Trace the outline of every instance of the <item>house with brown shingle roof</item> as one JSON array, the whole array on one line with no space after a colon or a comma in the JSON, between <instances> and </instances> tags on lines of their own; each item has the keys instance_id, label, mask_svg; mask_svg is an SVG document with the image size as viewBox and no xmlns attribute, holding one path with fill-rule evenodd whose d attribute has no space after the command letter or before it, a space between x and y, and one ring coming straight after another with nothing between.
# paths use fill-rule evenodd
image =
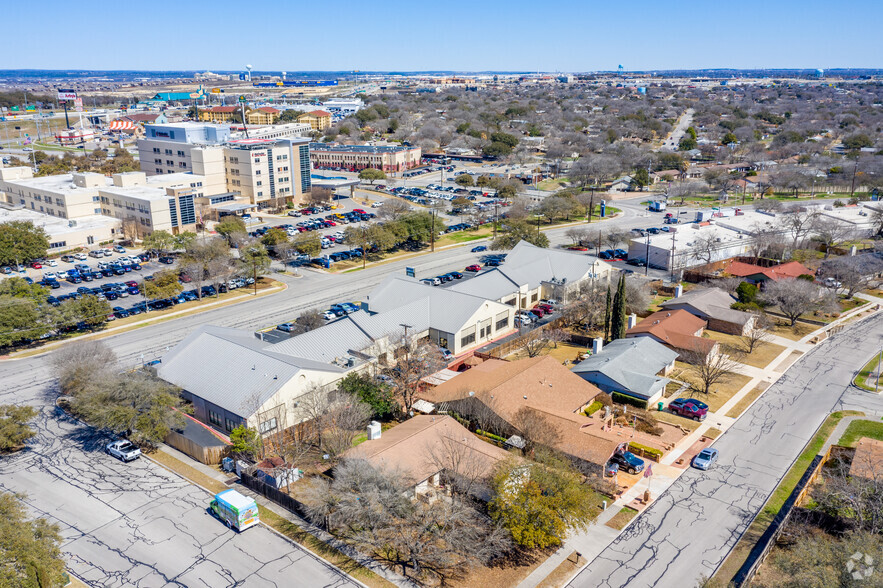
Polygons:
<instances>
[{"instance_id":1,"label":"house with brown shingle roof","mask_svg":"<svg viewBox=\"0 0 883 588\"><path fill-rule=\"evenodd\" d=\"M421 399L435 404L440 411L452 411L471 419L480 427L496 427L501 435L533 436L534 442L565 454L574 459L586 473L600 474L611 456L636 438L631 430L613 426L611 417L603 409L588 417L583 412L595 399L600 392L598 388L572 372L551 356L509 361L490 359L420 394ZM641 437L640 443L654 446L654 440ZM669 447L659 446L664 451ZM529 427L533 435L526 432Z\"/></svg>"},{"instance_id":2,"label":"house with brown shingle roof","mask_svg":"<svg viewBox=\"0 0 883 588\"><path fill-rule=\"evenodd\" d=\"M661 307L666 310L682 309L706 321L709 329L740 336L745 335L754 324L755 316L749 313L730 308L737 301L725 291L719 288L704 288L692 290L662 303Z\"/></svg>"},{"instance_id":3,"label":"house with brown shingle roof","mask_svg":"<svg viewBox=\"0 0 883 588\"><path fill-rule=\"evenodd\" d=\"M764 267L739 261L734 261L724 270L729 274L734 276L743 278L750 283L759 284L771 280L794 279L801 275L814 275L814 272L798 261L792 261L769 267Z\"/></svg>"},{"instance_id":4,"label":"house with brown shingle roof","mask_svg":"<svg viewBox=\"0 0 883 588\"><path fill-rule=\"evenodd\" d=\"M499 462L514 457L510 453L477 437L451 417L444 415L420 415L412 418L382 433L380 438L368 440L342 454L343 458L367 460L374 467L397 475L418 495L424 494L435 488L439 488L443 482L443 475L458 476L477 482L471 491L478 498L488 500L490 496L486 482L492 477L494 469Z\"/></svg>"},{"instance_id":5,"label":"house with brown shingle roof","mask_svg":"<svg viewBox=\"0 0 883 588\"><path fill-rule=\"evenodd\" d=\"M707 325L706 321L682 309L658 311L648 316L626 332L626 337L649 337L677 352L681 359L697 350L705 355L718 352L718 342L701 336Z\"/></svg>"}]
</instances>

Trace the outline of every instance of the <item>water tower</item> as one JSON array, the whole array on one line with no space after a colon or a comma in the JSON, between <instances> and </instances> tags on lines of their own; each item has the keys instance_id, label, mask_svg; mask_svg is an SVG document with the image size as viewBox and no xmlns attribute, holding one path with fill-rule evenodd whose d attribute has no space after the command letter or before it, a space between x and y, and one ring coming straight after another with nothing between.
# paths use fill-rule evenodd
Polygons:
<instances>
[{"instance_id":1,"label":"water tower","mask_svg":"<svg viewBox=\"0 0 883 588\"><path fill-rule=\"evenodd\" d=\"M283 71L281 73L281 78L283 81L287 79L286 78L287 72Z\"/></svg>"},{"instance_id":2,"label":"water tower","mask_svg":"<svg viewBox=\"0 0 883 588\"><path fill-rule=\"evenodd\" d=\"M822 69L817 69L816 72L816 77L820 79L824 78L824 70Z\"/></svg>"},{"instance_id":3,"label":"water tower","mask_svg":"<svg viewBox=\"0 0 883 588\"><path fill-rule=\"evenodd\" d=\"M619 66L618 64L618 72L620 76L622 76L624 72L624 67L621 63Z\"/></svg>"},{"instance_id":4,"label":"water tower","mask_svg":"<svg viewBox=\"0 0 883 588\"><path fill-rule=\"evenodd\" d=\"M252 79L252 71L253 67L251 64L247 64L249 65L246 65L247 73L247 81L251 81Z\"/></svg>"}]
</instances>

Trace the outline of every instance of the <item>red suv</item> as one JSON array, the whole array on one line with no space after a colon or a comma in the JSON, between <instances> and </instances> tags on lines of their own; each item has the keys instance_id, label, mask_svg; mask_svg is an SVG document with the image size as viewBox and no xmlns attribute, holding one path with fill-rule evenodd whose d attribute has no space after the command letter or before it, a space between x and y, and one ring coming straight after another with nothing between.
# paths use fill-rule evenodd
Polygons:
<instances>
[{"instance_id":1,"label":"red suv","mask_svg":"<svg viewBox=\"0 0 883 588\"><path fill-rule=\"evenodd\" d=\"M529 311L533 314L539 318L542 318L545 314L543 310L538 307L531 310Z\"/></svg>"},{"instance_id":2,"label":"red suv","mask_svg":"<svg viewBox=\"0 0 883 588\"><path fill-rule=\"evenodd\" d=\"M554 310L552 306L547 304L540 304L536 307L543 310L545 314L551 314L555 311Z\"/></svg>"},{"instance_id":3,"label":"red suv","mask_svg":"<svg viewBox=\"0 0 883 588\"><path fill-rule=\"evenodd\" d=\"M478 272L481 270L481 266L476 264L472 264L474 265L467 266L464 271L474 272Z\"/></svg>"}]
</instances>

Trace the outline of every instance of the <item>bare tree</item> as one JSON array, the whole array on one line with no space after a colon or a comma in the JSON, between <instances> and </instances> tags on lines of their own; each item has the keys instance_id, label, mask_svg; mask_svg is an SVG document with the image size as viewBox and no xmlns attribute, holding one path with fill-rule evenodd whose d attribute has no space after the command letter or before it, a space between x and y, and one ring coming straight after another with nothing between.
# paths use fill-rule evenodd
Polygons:
<instances>
[{"instance_id":1,"label":"bare tree","mask_svg":"<svg viewBox=\"0 0 883 588\"><path fill-rule=\"evenodd\" d=\"M311 204L324 204L330 202L333 194L332 190L325 188L321 188L313 187L309 193L308 198L308 202Z\"/></svg>"},{"instance_id":2,"label":"bare tree","mask_svg":"<svg viewBox=\"0 0 883 588\"><path fill-rule=\"evenodd\" d=\"M354 438L367 423L372 413L371 408L350 394L313 385L305 394L298 397L294 405L294 413L302 423L301 427L307 440L313 443L322 451L335 455L350 447Z\"/></svg>"},{"instance_id":3,"label":"bare tree","mask_svg":"<svg viewBox=\"0 0 883 588\"><path fill-rule=\"evenodd\" d=\"M819 215L818 211L812 210L803 210L798 206L794 206L779 218L782 229L791 235L792 239L792 248L797 249L806 239L812 232L816 224Z\"/></svg>"},{"instance_id":4,"label":"bare tree","mask_svg":"<svg viewBox=\"0 0 883 588\"><path fill-rule=\"evenodd\" d=\"M637 276L630 276L626 278L626 309L627 313L643 313L649 308L652 301L650 293L649 283L644 279Z\"/></svg>"},{"instance_id":5,"label":"bare tree","mask_svg":"<svg viewBox=\"0 0 883 588\"><path fill-rule=\"evenodd\" d=\"M618 248L619 245L628 242L630 238L630 234L626 231L625 231L612 228L606 231L602 234L602 240L609 248L614 249Z\"/></svg>"},{"instance_id":6,"label":"bare tree","mask_svg":"<svg viewBox=\"0 0 883 588\"><path fill-rule=\"evenodd\" d=\"M353 544L356 548L377 560L400 569L401 573L420 581L445 582L462 577L478 564L486 563L510 549L508 534L474 509L467 502L439 500L432 502L410 499L404 472L379 470L363 460L347 459L336 467L333 481L313 480L303 497L309 520L319 524L325 524L331 532Z\"/></svg>"},{"instance_id":7,"label":"bare tree","mask_svg":"<svg viewBox=\"0 0 883 588\"><path fill-rule=\"evenodd\" d=\"M445 487L450 488L453 500L467 499L471 497L488 497L490 490L490 479L493 474L493 469L488 460L473 445L481 442L473 437L472 439L456 437L451 435L443 435L440 439L438 444L428 448L428 459L437 471L441 472L445 482Z\"/></svg>"},{"instance_id":8,"label":"bare tree","mask_svg":"<svg viewBox=\"0 0 883 588\"><path fill-rule=\"evenodd\" d=\"M683 358L691 365L693 373L698 380L692 384L692 388L698 393L709 394L714 386L726 379L739 364L734 358L717 351L709 351L698 346L682 354Z\"/></svg>"},{"instance_id":9,"label":"bare tree","mask_svg":"<svg viewBox=\"0 0 883 588\"><path fill-rule=\"evenodd\" d=\"M527 407L522 407L515 413L512 423L526 443L525 450L531 452L540 447L553 448L557 446L561 439L561 434L555 427L551 425L543 413Z\"/></svg>"},{"instance_id":10,"label":"bare tree","mask_svg":"<svg viewBox=\"0 0 883 588\"><path fill-rule=\"evenodd\" d=\"M848 518L858 528L876 535L883 532L883 469L869 452L862 457L857 456L851 461L843 460L833 463L834 467L826 468L825 482L822 489L814 495L815 509L832 516ZM850 474L861 471L861 475Z\"/></svg>"},{"instance_id":11,"label":"bare tree","mask_svg":"<svg viewBox=\"0 0 883 588\"><path fill-rule=\"evenodd\" d=\"M849 239L854 235L854 230L851 225L838 219L829 217L822 217L820 216L813 225L812 230L812 238L825 246L825 259L829 257L831 247L839 243Z\"/></svg>"},{"instance_id":12,"label":"bare tree","mask_svg":"<svg viewBox=\"0 0 883 588\"><path fill-rule=\"evenodd\" d=\"M801 315L819 308L821 295L819 286L807 280L799 279L783 279L781 280L771 280L766 283L763 292L759 295L762 301L775 306L790 320L790 325L793 326Z\"/></svg>"},{"instance_id":13,"label":"bare tree","mask_svg":"<svg viewBox=\"0 0 883 588\"><path fill-rule=\"evenodd\" d=\"M567 322L568 326L587 331L603 325L605 310L605 300L606 290L600 284L593 281L580 287L576 295L572 296L562 315Z\"/></svg>"},{"instance_id":14,"label":"bare tree","mask_svg":"<svg viewBox=\"0 0 883 588\"><path fill-rule=\"evenodd\" d=\"M873 283L879 280L879 276L883 273L883 260L875 254L863 254L854 256L838 257L825 260L821 265L818 272L820 277L829 278L841 283L842 287L846 290L847 298L852 298L855 293L868 287Z\"/></svg>"},{"instance_id":15,"label":"bare tree","mask_svg":"<svg viewBox=\"0 0 883 588\"><path fill-rule=\"evenodd\" d=\"M693 239L692 256L695 260L704 264L711 263L720 247L716 233L706 231Z\"/></svg>"},{"instance_id":16,"label":"bare tree","mask_svg":"<svg viewBox=\"0 0 883 588\"><path fill-rule=\"evenodd\" d=\"M325 320L322 313L317 310L309 310L301 313L295 321L295 323L304 333L318 328L324 326Z\"/></svg>"},{"instance_id":17,"label":"bare tree","mask_svg":"<svg viewBox=\"0 0 883 588\"><path fill-rule=\"evenodd\" d=\"M558 345L556 343L566 340L568 336L565 332L560 329L534 329L525 334L522 339L519 347L530 358L536 357L542 354L547 349Z\"/></svg>"},{"instance_id":18,"label":"bare tree","mask_svg":"<svg viewBox=\"0 0 883 588\"><path fill-rule=\"evenodd\" d=\"M750 326L743 332L742 339L745 345L747 353L751 353L756 349L765 344L771 339L770 324L766 314L762 313L756 313Z\"/></svg>"},{"instance_id":19,"label":"bare tree","mask_svg":"<svg viewBox=\"0 0 883 588\"><path fill-rule=\"evenodd\" d=\"M587 228L577 227L571 227L565 232L565 236L572 240L574 245L579 245L584 244L582 243L591 239L590 233Z\"/></svg>"},{"instance_id":20,"label":"bare tree","mask_svg":"<svg viewBox=\"0 0 883 588\"><path fill-rule=\"evenodd\" d=\"M118 360L116 354L106 345L100 341L83 341L64 346L51 354L50 359L55 374L58 379L60 388L63 393L70 393L83 387L91 380L99 379L114 370Z\"/></svg>"},{"instance_id":21,"label":"bare tree","mask_svg":"<svg viewBox=\"0 0 883 588\"><path fill-rule=\"evenodd\" d=\"M377 210L377 214L379 218L387 220L394 220L404 214L411 211L411 207L407 203L397 199L392 198L385 200Z\"/></svg>"},{"instance_id":22,"label":"bare tree","mask_svg":"<svg viewBox=\"0 0 883 588\"><path fill-rule=\"evenodd\" d=\"M396 361L394 366L384 371L391 381L391 386L398 400L403 406L405 413L410 413L414 403L418 399L422 386L421 380L425 377L443 369L447 364L436 345L426 340L415 341L402 337L400 344L396 352Z\"/></svg>"}]
</instances>

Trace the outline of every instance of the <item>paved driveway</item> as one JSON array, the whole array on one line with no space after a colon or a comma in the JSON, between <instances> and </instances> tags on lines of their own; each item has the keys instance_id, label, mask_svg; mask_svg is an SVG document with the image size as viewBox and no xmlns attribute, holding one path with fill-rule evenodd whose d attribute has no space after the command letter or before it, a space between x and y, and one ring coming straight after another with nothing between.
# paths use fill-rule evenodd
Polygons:
<instances>
[{"instance_id":1,"label":"paved driveway","mask_svg":"<svg viewBox=\"0 0 883 588\"><path fill-rule=\"evenodd\" d=\"M875 412L883 408L878 396L856 392L850 385L853 375L881 345L883 338L883 317L875 316L853 325L803 357L713 445L721 451L718 464L708 472L688 470L631 525L570 583L570 587L693 587L702 575L710 576L722 562L826 416L834 410L848 408Z\"/></svg>"}]
</instances>

